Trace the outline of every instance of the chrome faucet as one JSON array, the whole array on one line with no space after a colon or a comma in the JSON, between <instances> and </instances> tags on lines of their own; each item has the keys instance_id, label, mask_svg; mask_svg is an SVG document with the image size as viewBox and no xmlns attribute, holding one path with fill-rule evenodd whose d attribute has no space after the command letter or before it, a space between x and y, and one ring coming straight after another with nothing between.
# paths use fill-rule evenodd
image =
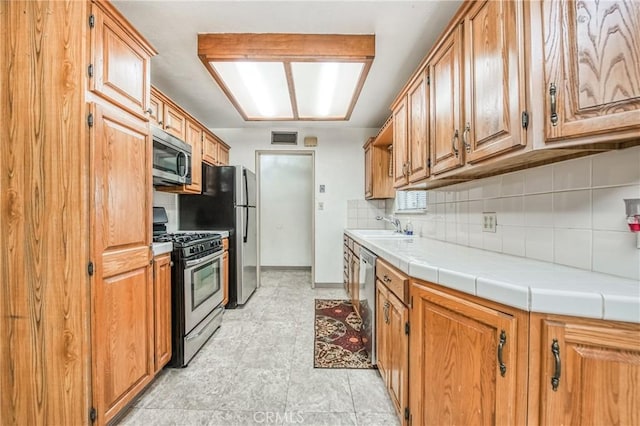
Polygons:
<instances>
[{"instance_id":1,"label":"chrome faucet","mask_svg":"<svg viewBox=\"0 0 640 426\"><path fill-rule=\"evenodd\" d=\"M402 233L402 227L400 222L399 219L392 216L388 217L377 216L375 220L382 220L388 222L394 226L396 234L397 233Z\"/></svg>"}]
</instances>

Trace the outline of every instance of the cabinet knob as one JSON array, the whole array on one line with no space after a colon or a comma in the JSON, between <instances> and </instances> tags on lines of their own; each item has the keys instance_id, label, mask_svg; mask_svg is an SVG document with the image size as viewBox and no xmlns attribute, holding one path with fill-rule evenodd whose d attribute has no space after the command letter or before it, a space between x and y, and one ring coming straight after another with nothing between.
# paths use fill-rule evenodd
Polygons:
<instances>
[{"instance_id":1,"label":"cabinet knob","mask_svg":"<svg viewBox=\"0 0 640 426\"><path fill-rule=\"evenodd\" d=\"M153 112L154 111L150 108L149 108L144 112L147 114L151 115Z\"/></svg>"}]
</instances>

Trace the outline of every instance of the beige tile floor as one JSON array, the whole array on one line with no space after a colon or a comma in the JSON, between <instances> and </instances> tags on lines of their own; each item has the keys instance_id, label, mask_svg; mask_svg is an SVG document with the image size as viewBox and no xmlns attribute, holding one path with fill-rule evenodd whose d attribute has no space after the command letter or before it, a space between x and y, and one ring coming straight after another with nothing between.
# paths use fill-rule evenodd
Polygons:
<instances>
[{"instance_id":1,"label":"beige tile floor","mask_svg":"<svg viewBox=\"0 0 640 426\"><path fill-rule=\"evenodd\" d=\"M398 419L377 370L333 369L313 369L314 298L347 298L343 289L310 289L310 272L292 270L288 271L264 271L262 278L262 285L243 308L225 312L222 326L200 351L185 369L164 369L122 421L122 425L283 425L289 424L338 426L343 425L399 425Z\"/></svg>"}]
</instances>

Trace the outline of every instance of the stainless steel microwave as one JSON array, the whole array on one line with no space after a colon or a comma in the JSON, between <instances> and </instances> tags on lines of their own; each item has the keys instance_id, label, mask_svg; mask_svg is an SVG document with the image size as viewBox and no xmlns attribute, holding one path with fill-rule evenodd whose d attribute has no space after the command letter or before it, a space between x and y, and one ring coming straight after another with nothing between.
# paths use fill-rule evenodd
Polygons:
<instances>
[{"instance_id":1,"label":"stainless steel microwave","mask_svg":"<svg viewBox=\"0 0 640 426\"><path fill-rule=\"evenodd\" d=\"M172 186L176 185L191 184L191 157L192 151L191 146L172 135L161 129L156 127L152 127L153 143L153 184L156 186Z\"/></svg>"}]
</instances>

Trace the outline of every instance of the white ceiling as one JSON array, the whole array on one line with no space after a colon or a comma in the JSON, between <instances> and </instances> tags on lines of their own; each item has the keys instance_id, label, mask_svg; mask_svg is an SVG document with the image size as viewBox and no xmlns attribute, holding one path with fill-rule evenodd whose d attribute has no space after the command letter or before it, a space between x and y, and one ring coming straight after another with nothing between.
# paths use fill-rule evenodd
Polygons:
<instances>
[{"instance_id":1,"label":"white ceiling","mask_svg":"<svg viewBox=\"0 0 640 426\"><path fill-rule=\"evenodd\" d=\"M283 128L318 127L380 127L390 114L389 106L460 5L460 0L384 1L326 1L308 0L286 1L247 1L243 0L219 1L113 0L114 4L123 14L159 52L152 60L151 76L152 84L165 93L209 128L273 127ZM376 34L376 52L375 59L350 120L346 122L245 122L206 70L197 56L197 34L218 32L353 34Z\"/></svg>"}]
</instances>

